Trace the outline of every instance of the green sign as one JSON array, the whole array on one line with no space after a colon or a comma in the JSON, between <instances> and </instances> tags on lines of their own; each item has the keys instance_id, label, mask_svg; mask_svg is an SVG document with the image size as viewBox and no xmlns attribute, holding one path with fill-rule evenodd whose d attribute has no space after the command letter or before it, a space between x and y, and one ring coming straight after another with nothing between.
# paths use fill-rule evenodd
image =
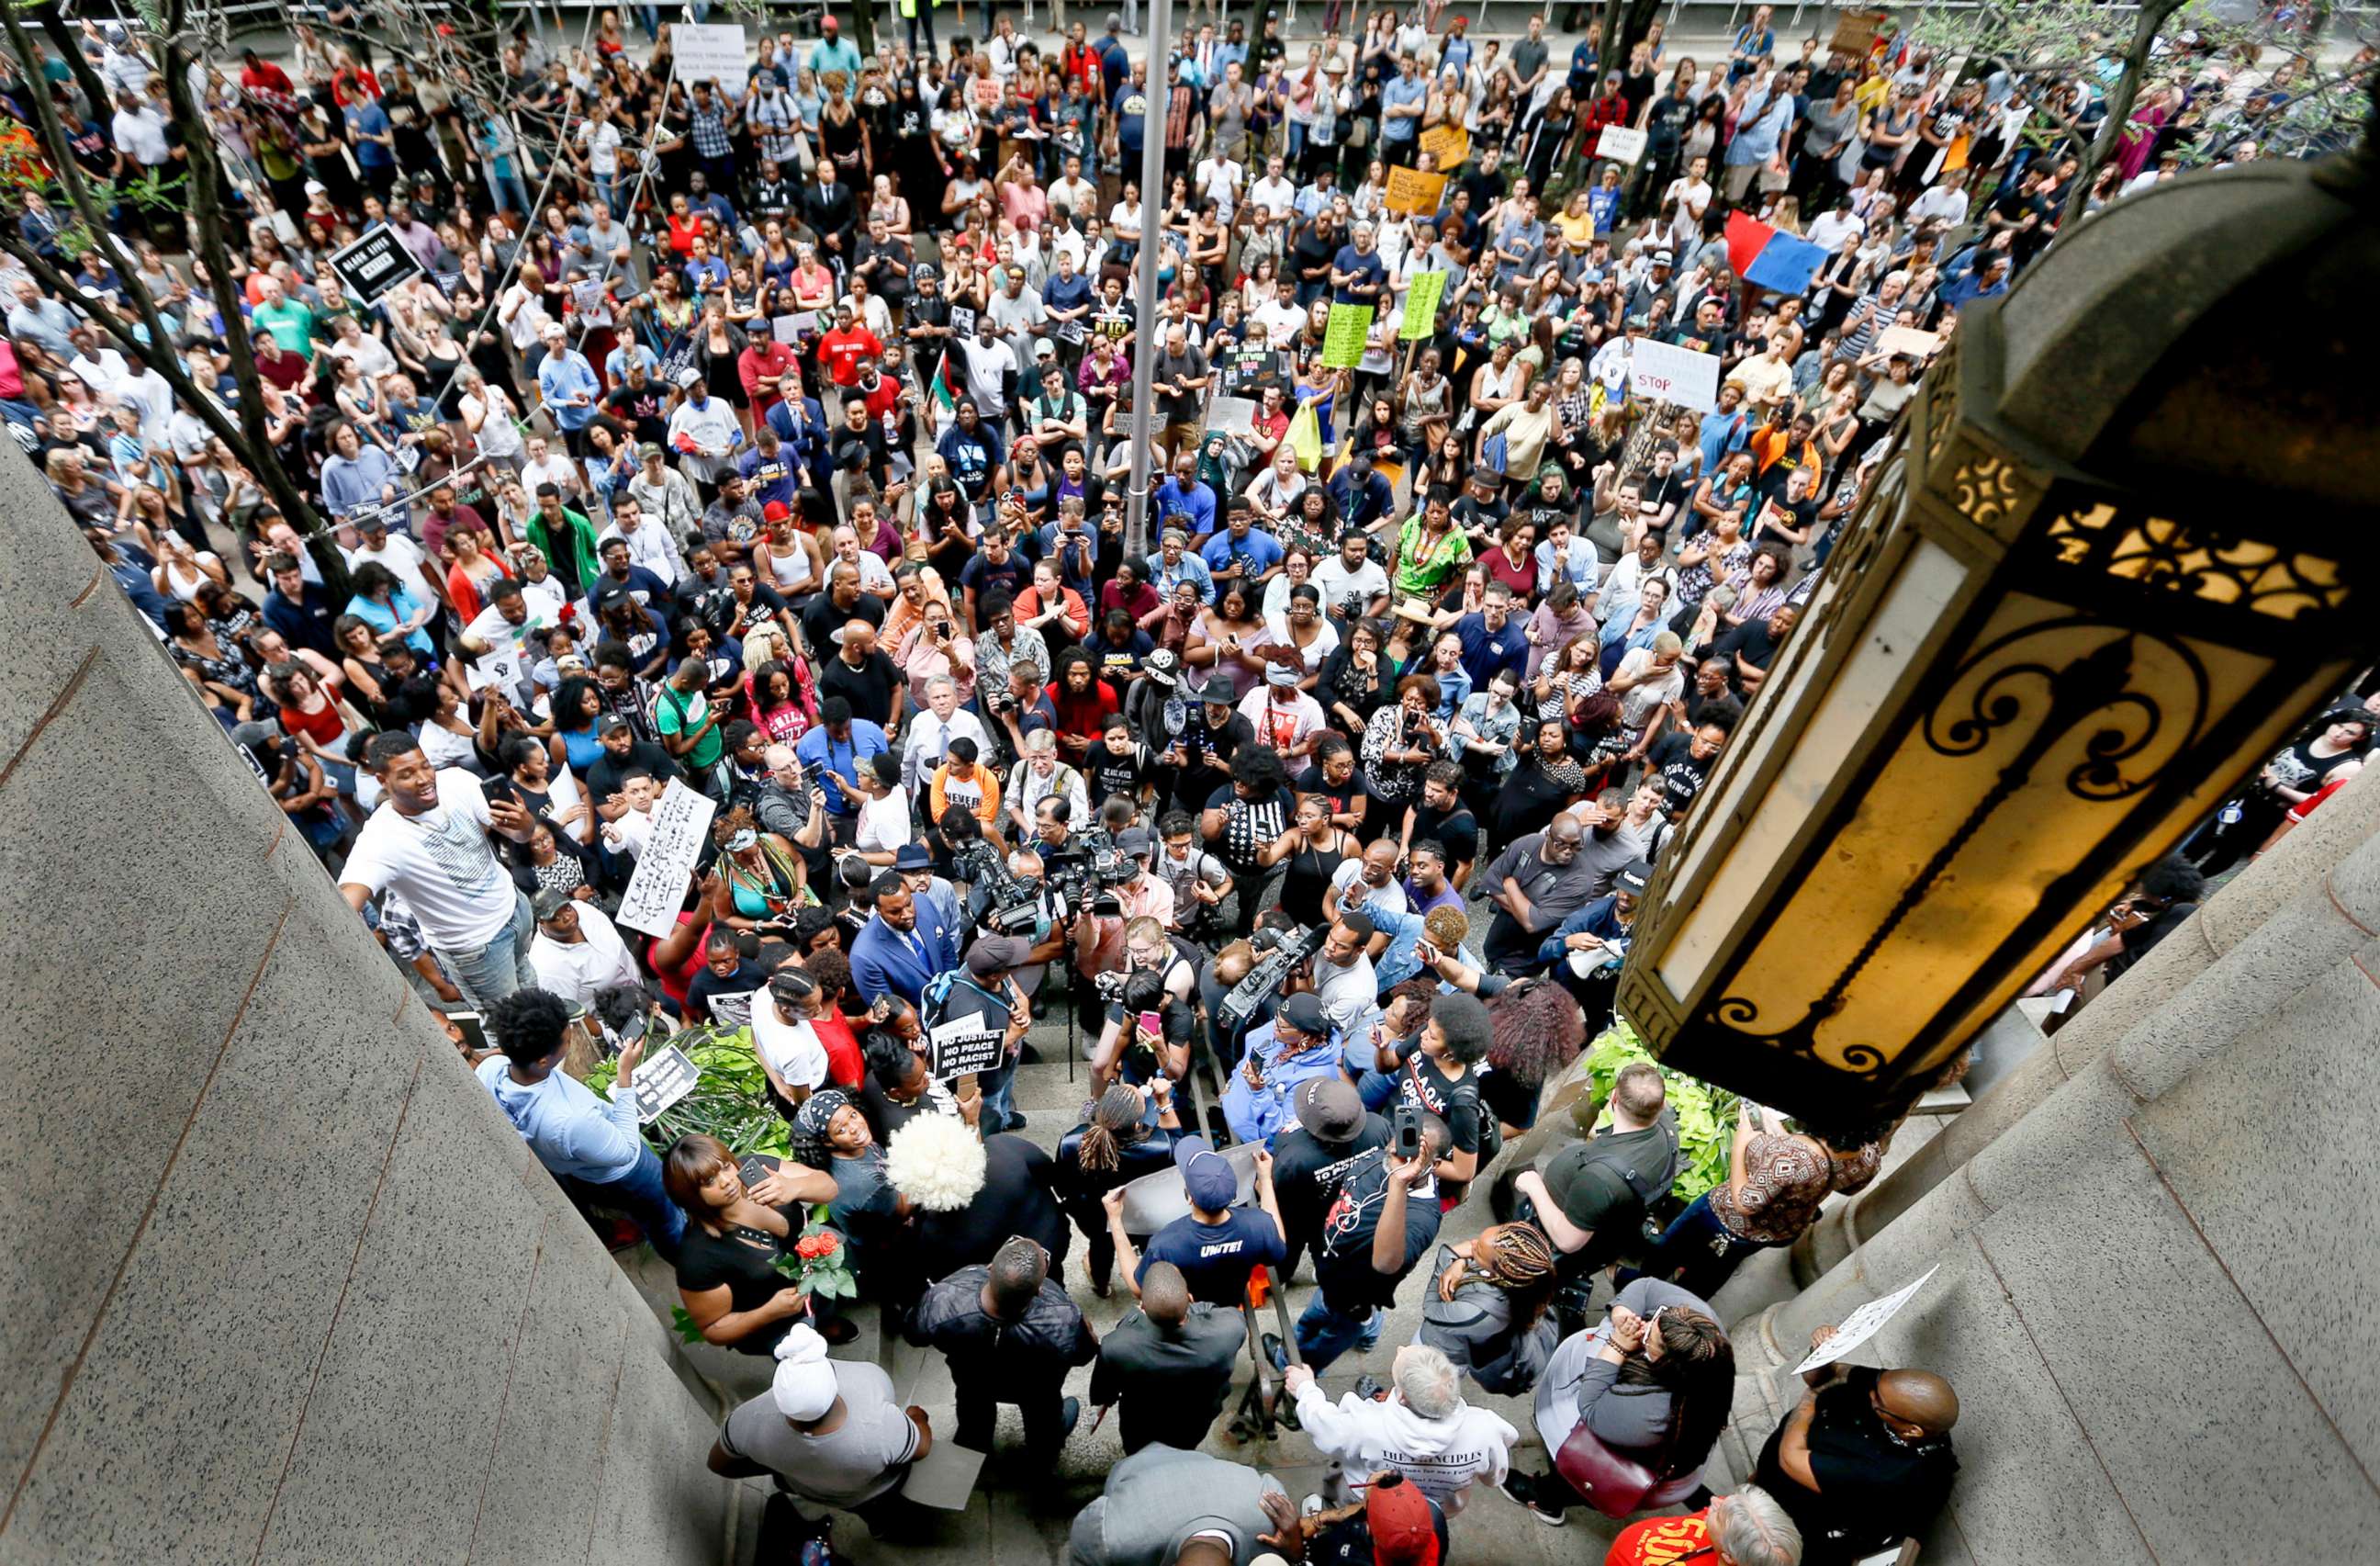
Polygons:
<instances>
[{"instance_id":1,"label":"green sign","mask_svg":"<svg viewBox=\"0 0 2380 1566\"><path fill-rule=\"evenodd\" d=\"M1375 307L1334 303L1329 312L1322 361L1325 368L1352 368L1357 365L1365 350L1366 342L1375 316Z\"/></svg>"},{"instance_id":2,"label":"green sign","mask_svg":"<svg viewBox=\"0 0 2380 1566\"><path fill-rule=\"evenodd\" d=\"M1408 341L1426 338L1432 335L1447 276L1445 272L1425 272L1415 275L1409 288L1400 338Z\"/></svg>"}]
</instances>

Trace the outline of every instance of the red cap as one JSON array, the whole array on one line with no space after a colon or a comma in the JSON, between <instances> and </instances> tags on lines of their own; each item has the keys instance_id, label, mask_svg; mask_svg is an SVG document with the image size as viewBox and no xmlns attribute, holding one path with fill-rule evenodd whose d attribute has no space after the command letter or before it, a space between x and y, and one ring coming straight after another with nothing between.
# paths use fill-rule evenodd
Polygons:
<instances>
[{"instance_id":1,"label":"red cap","mask_svg":"<svg viewBox=\"0 0 2380 1566\"><path fill-rule=\"evenodd\" d=\"M838 19L831 14L821 18L821 31L828 35L832 35L839 31Z\"/></svg>"},{"instance_id":2,"label":"red cap","mask_svg":"<svg viewBox=\"0 0 2380 1566\"><path fill-rule=\"evenodd\" d=\"M773 521L788 518L791 514L790 509L783 502L771 500L763 506L763 517L765 521Z\"/></svg>"},{"instance_id":3,"label":"red cap","mask_svg":"<svg viewBox=\"0 0 2380 1566\"><path fill-rule=\"evenodd\" d=\"M1366 1498L1366 1520L1377 1566L1439 1566L1439 1549L1429 1501L1416 1486L1399 1474L1370 1486Z\"/></svg>"}]
</instances>

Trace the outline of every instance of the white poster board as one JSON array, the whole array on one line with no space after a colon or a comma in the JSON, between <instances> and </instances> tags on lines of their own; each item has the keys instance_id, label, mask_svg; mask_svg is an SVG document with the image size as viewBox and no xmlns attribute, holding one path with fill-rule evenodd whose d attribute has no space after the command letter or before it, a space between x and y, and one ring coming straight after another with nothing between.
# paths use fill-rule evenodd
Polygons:
<instances>
[{"instance_id":1,"label":"white poster board","mask_svg":"<svg viewBox=\"0 0 2380 1566\"><path fill-rule=\"evenodd\" d=\"M1921 366L1939 350L1943 340L1940 334L1905 326L1895 325L1885 328L1879 335L1876 346L1877 351L1889 355L1907 355L1920 361Z\"/></svg>"},{"instance_id":2,"label":"white poster board","mask_svg":"<svg viewBox=\"0 0 2380 1566\"><path fill-rule=\"evenodd\" d=\"M467 683L470 691L476 692L492 686L502 686L508 699L516 699L519 690L526 682L527 673L524 655L517 644L508 642L492 650L466 666Z\"/></svg>"},{"instance_id":3,"label":"white poster board","mask_svg":"<svg viewBox=\"0 0 2380 1566\"><path fill-rule=\"evenodd\" d=\"M1210 431L1238 437L1253 436L1259 403L1252 398L1218 395L1210 400L1208 416L1208 427Z\"/></svg>"},{"instance_id":4,"label":"white poster board","mask_svg":"<svg viewBox=\"0 0 2380 1566\"><path fill-rule=\"evenodd\" d=\"M1631 362L1630 394L1706 413L1716 409L1720 366L1718 356L1642 337L1634 343Z\"/></svg>"},{"instance_id":5,"label":"white poster board","mask_svg":"<svg viewBox=\"0 0 2380 1566\"><path fill-rule=\"evenodd\" d=\"M670 28L676 80L689 84L713 80L740 101L747 82L746 38L742 26L735 24L704 24L674 21Z\"/></svg>"},{"instance_id":6,"label":"white poster board","mask_svg":"<svg viewBox=\"0 0 2380 1566\"><path fill-rule=\"evenodd\" d=\"M1633 165L1642 156L1647 143L1647 133L1644 130L1614 126L1603 128L1597 144L1597 156Z\"/></svg>"},{"instance_id":7,"label":"white poster board","mask_svg":"<svg viewBox=\"0 0 2380 1566\"><path fill-rule=\"evenodd\" d=\"M1831 1337L1794 1368L1796 1375L1804 1374L1840 1360L1872 1338L1922 1290L1938 1269L1938 1264L1914 1281L1891 1294L1859 1306L1839 1325Z\"/></svg>"},{"instance_id":8,"label":"white poster board","mask_svg":"<svg viewBox=\"0 0 2380 1566\"><path fill-rule=\"evenodd\" d=\"M649 1124L674 1103L687 1095L697 1084L699 1073L683 1051L673 1045L641 1062L636 1070L631 1085L640 1124ZM616 1100L618 1085L615 1081L612 1092Z\"/></svg>"},{"instance_id":9,"label":"white poster board","mask_svg":"<svg viewBox=\"0 0 2380 1566\"><path fill-rule=\"evenodd\" d=\"M658 937L673 930L718 804L679 780L673 779L652 811L650 835L638 855L635 871L614 919L615 924Z\"/></svg>"}]
</instances>

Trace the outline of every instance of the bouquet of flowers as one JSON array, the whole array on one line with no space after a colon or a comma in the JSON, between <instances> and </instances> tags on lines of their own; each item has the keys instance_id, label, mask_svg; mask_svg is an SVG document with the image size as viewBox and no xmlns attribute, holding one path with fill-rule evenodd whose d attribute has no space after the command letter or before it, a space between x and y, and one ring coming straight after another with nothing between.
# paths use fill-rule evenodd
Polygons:
<instances>
[{"instance_id":1,"label":"bouquet of flowers","mask_svg":"<svg viewBox=\"0 0 2380 1566\"><path fill-rule=\"evenodd\" d=\"M777 1257L774 1266L814 1300L856 1297L856 1284L843 1235L828 1224L829 1207L822 1204L809 1207L808 1220L788 1252Z\"/></svg>"}]
</instances>

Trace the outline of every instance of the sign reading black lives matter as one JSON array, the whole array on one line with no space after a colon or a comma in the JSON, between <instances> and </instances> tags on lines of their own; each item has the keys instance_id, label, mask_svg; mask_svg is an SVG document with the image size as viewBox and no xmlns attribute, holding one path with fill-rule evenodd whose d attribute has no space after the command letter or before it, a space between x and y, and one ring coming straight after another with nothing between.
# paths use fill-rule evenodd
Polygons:
<instances>
[{"instance_id":1,"label":"sign reading black lives matter","mask_svg":"<svg viewBox=\"0 0 2380 1566\"><path fill-rule=\"evenodd\" d=\"M334 253L329 260L349 295L359 304L374 304L395 286L424 271L419 261L386 226L375 226L352 244Z\"/></svg>"}]
</instances>

